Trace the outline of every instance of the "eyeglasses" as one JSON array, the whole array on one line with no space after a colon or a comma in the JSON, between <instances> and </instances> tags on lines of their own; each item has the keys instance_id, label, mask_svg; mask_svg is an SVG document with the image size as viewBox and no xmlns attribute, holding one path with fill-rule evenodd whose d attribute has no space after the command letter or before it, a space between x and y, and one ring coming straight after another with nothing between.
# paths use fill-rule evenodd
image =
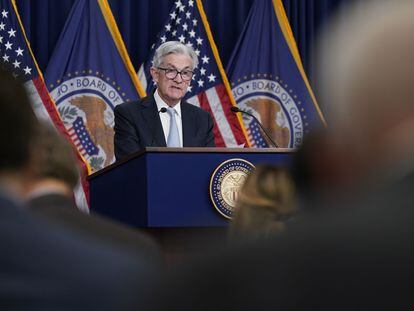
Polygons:
<instances>
[{"instance_id":1,"label":"eyeglasses","mask_svg":"<svg viewBox=\"0 0 414 311\"><path fill-rule=\"evenodd\" d=\"M170 68L166 68L158 67L158 69L165 71L165 75L168 79L173 80L177 77L178 74L180 74L182 80L184 81L188 81L192 79L193 75L193 71L185 69L181 71L179 71L175 69Z\"/></svg>"}]
</instances>

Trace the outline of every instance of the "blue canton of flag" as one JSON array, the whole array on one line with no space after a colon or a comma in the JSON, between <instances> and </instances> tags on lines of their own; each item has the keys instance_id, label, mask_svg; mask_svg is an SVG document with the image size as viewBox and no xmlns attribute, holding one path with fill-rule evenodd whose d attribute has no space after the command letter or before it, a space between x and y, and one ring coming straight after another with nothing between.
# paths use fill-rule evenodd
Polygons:
<instances>
[{"instance_id":1,"label":"blue canton of flag","mask_svg":"<svg viewBox=\"0 0 414 311\"><path fill-rule=\"evenodd\" d=\"M286 148L296 148L300 146L304 135L311 129L325 124L324 120L306 76L300 58L281 0L256 0L253 5L246 21L244 28L232 55L227 71L231 79L233 94L239 107L249 112L258 118L276 142L278 146ZM249 117L243 117L252 147L268 147L269 143L264 135L258 131L256 121Z\"/></svg>"},{"instance_id":2,"label":"blue canton of flag","mask_svg":"<svg viewBox=\"0 0 414 311\"><path fill-rule=\"evenodd\" d=\"M138 74L142 84L146 89L149 95L156 89L150 74L150 69L152 65L152 60L156 49L163 43L169 41L178 41L193 48L199 59L199 66L195 69L191 84L185 97L190 103L199 107L209 112L212 116L215 123L214 133L216 146L236 147L245 144L246 142L240 120L229 110L233 106L229 85L215 46L202 5L201 0L193 1L194 0L184 1L176 1L162 30L157 37L157 42L152 46L147 60L141 67Z\"/></svg>"},{"instance_id":3,"label":"blue canton of flag","mask_svg":"<svg viewBox=\"0 0 414 311\"><path fill-rule=\"evenodd\" d=\"M0 35L0 42L1 60L4 68L12 72L15 77L19 77L24 82L28 82L38 75L38 74L29 51L28 51L22 31L20 31L19 23L15 14L13 14L13 9L9 1L2 1L0 9L1 10Z\"/></svg>"}]
</instances>

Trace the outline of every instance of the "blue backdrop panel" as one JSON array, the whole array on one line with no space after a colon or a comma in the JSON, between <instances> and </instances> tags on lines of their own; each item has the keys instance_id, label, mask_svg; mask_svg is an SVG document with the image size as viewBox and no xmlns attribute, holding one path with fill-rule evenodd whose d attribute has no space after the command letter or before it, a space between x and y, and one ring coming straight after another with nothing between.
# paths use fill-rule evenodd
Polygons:
<instances>
[{"instance_id":1,"label":"blue backdrop panel","mask_svg":"<svg viewBox=\"0 0 414 311\"><path fill-rule=\"evenodd\" d=\"M168 16L170 10L175 1L171 0L108 0L130 55L132 62L137 70L145 58L157 35ZM73 4L75 0L16 0L19 10L33 49L42 70L46 68L56 43ZM318 32L339 5L349 5L352 0L283 0L284 5L306 69L311 79L314 65L313 53ZM242 29L247 16L254 0L203 0L203 4L225 68Z\"/></svg>"}]
</instances>

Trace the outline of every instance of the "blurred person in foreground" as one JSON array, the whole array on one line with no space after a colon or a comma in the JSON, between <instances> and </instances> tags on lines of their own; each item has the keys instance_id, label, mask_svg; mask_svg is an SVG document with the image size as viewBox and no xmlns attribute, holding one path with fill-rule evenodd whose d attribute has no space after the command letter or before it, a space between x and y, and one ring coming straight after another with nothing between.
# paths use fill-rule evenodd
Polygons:
<instances>
[{"instance_id":1,"label":"blurred person in foreground","mask_svg":"<svg viewBox=\"0 0 414 311\"><path fill-rule=\"evenodd\" d=\"M74 152L70 144L53 128L47 124L41 123L38 127L35 135L31 142L31 159L25 183L25 194L29 211L33 214L49 222L86 237L114 248L118 248L140 258L149 258L154 262L162 263L162 256L160 248L150 237L130 227L96 214L88 215L78 209L75 204L74 195L74 189L79 180L79 172Z\"/></svg>"},{"instance_id":2,"label":"blurred person in foreground","mask_svg":"<svg viewBox=\"0 0 414 311\"><path fill-rule=\"evenodd\" d=\"M239 191L235 210L235 214L230 224L229 233L231 241L253 240L263 238L270 237L284 230L285 222L293 215L296 210L295 205L295 194L294 185L289 173L286 169L270 165L258 165L255 170L247 178L245 182Z\"/></svg>"},{"instance_id":3,"label":"blurred person in foreground","mask_svg":"<svg viewBox=\"0 0 414 311\"><path fill-rule=\"evenodd\" d=\"M322 47L324 102L329 109L330 139L327 147L343 151L341 161L334 162L349 168L345 176L355 181L348 188L349 196L355 196L352 204L348 200L344 209L331 208L344 204L340 197L318 213L309 213L282 235L277 236L266 242L225 251L183 268L163 282L165 291L163 299L158 298L155 310L325 310L413 310L412 290L414 283L414 149L414 43L412 36L414 30L414 1L370 1L364 11L350 10L344 25L332 25ZM163 292L155 287L154 293Z\"/></svg>"},{"instance_id":4,"label":"blurred person in foreground","mask_svg":"<svg viewBox=\"0 0 414 311\"><path fill-rule=\"evenodd\" d=\"M26 209L22 201L24 193L24 182L30 159L30 145L38 124L31 107L24 87L10 74L0 70L0 140L3 146L0 150L0 310L134 310L140 302L139 292L143 287L142 278L146 278L153 268L143 260L129 257L126 253L99 245L65 230L61 230L31 216Z\"/></svg>"}]
</instances>

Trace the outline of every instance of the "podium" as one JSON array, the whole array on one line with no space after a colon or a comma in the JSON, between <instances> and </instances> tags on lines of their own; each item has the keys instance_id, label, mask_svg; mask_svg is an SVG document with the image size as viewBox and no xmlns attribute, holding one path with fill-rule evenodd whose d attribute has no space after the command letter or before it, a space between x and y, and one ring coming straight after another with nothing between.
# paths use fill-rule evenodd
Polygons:
<instances>
[{"instance_id":1,"label":"podium","mask_svg":"<svg viewBox=\"0 0 414 311\"><path fill-rule=\"evenodd\" d=\"M288 166L293 151L284 149L224 148L170 148L148 147L123 160L115 163L89 176L91 213L98 213L138 228L144 229L153 235L164 244L173 244L180 240L194 238L199 232L203 236L208 236L214 231L220 237L224 234L229 221L216 210L210 198L209 186L212 174L220 164L229 159L243 159L255 165L262 163ZM200 243L195 241L191 241L185 244Z\"/></svg>"}]
</instances>

